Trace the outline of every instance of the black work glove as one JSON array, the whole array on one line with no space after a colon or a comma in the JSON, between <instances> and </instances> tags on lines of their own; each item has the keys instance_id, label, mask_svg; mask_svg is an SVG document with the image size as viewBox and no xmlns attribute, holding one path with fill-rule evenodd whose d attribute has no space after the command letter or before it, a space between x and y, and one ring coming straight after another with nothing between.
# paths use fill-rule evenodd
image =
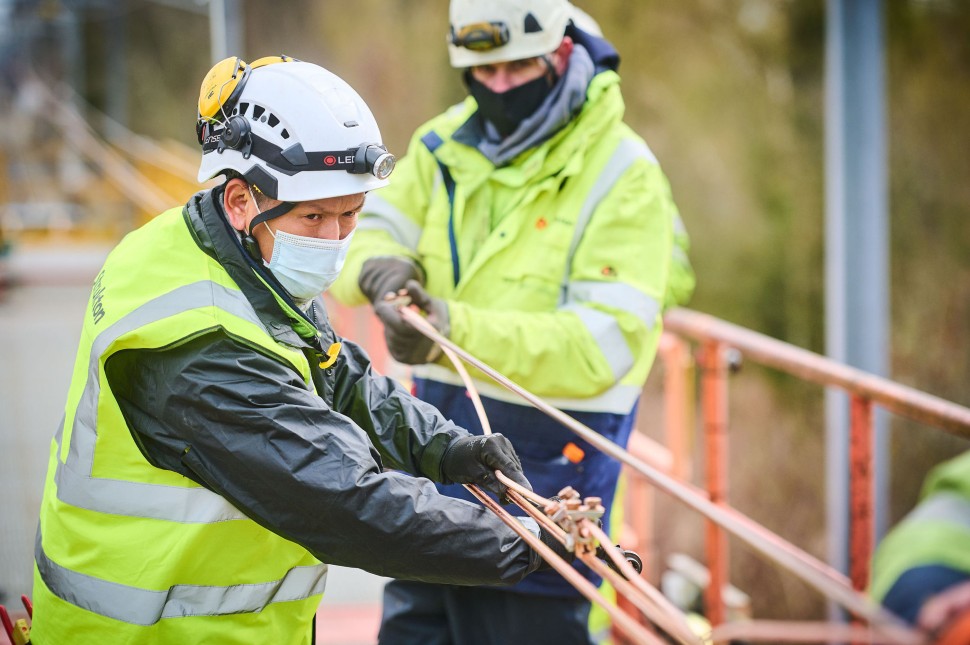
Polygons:
<instances>
[{"instance_id":1,"label":"black work glove","mask_svg":"<svg viewBox=\"0 0 970 645\"><path fill-rule=\"evenodd\" d=\"M382 256L368 259L363 263L358 280L358 286L362 292L372 304L384 298L387 293L395 293L404 288L408 280L414 279L423 285L424 281L424 274L420 267L412 260L405 258L390 256Z\"/></svg>"},{"instance_id":2,"label":"black work glove","mask_svg":"<svg viewBox=\"0 0 970 645\"><path fill-rule=\"evenodd\" d=\"M454 439L446 449L441 462L442 483L476 484L498 495L504 505L510 502L506 496L507 487L496 479L494 471L498 470L509 479L530 490L533 488L523 473L521 463L510 442L501 433L484 436L473 435Z\"/></svg>"},{"instance_id":3,"label":"black work glove","mask_svg":"<svg viewBox=\"0 0 970 645\"><path fill-rule=\"evenodd\" d=\"M565 545L557 539L554 535L540 527L539 539L546 545L551 548L554 552L568 563L572 563L575 558L575 552L566 549ZM541 563L535 571L541 571L554 569L543 557Z\"/></svg>"},{"instance_id":4,"label":"black work glove","mask_svg":"<svg viewBox=\"0 0 970 645\"><path fill-rule=\"evenodd\" d=\"M394 303L382 299L375 302L374 311L383 323L386 343L391 356L398 362L406 364L422 364L432 362L441 355L441 347L403 320ZM413 303L427 314L427 320L441 333L447 337L450 329L447 304L443 300L429 296L418 281L413 279L406 282L403 292L410 297Z\"/></svg>"}]
</instances>

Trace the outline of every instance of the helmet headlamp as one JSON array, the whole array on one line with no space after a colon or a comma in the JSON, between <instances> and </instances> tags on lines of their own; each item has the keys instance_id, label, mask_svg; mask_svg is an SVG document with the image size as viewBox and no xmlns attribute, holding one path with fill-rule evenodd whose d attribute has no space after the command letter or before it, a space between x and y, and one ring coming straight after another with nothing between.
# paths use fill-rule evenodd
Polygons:
<instances>
[{"instance_id":1,"label":"helmet headlamp","mask_svg":"<svg viewBox=\"0 0 970 645\"><path fill-rule=\"evenodd\" d=\"M386 150L385 146L374 144L362 144L355 153L353 169L347 171L356 174L370 173L380 180L386 179L394 169L396 162L396 158Z\"/></svg>"}]
</instances>

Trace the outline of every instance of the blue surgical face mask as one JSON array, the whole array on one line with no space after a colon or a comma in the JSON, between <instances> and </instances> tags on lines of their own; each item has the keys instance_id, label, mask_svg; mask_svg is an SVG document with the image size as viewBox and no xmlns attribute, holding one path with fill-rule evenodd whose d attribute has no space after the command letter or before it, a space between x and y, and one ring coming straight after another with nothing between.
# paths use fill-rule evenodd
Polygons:
<instances>
[{"instance_id":1,"label":"blue surgical face mask","mask_svg":"<svg viewBox=\"0 0 970 645\"><path fill-rule=\"evenodd\" d=\"M330 287L336 280L344 264L354 231L341 240L330 240L296 235L282 231L273 232L266 222L267 227L274 239L273 251L269 262L264 262L284 288L297 300L308 300L314 298Z\"/></svg>"},{"instance_id":2,"label":"blue surgical face mask","mask_svg":"<svg viewBox=\"0 0 970 645\"><path fill-rule=\"evenodd\" d=\"M274 235L274 244L272 256L267 265L284 288L296 299L308 300L317 296L330 287L336 280L344 264L353 234L353 231L341 240L328 240L296 235L278 230Z\"/></svg>"}]
</instances>

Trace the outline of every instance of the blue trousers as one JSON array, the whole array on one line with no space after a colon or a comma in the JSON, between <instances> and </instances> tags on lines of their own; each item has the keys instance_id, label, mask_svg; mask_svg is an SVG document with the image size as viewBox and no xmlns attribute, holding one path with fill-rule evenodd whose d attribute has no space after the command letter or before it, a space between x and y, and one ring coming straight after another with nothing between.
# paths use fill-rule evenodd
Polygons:
<instances>
[{"instance_id":1,"label":"blue trousers","mask_svg":"<svg viewBox=\"0 0 970 645\"><path fill-rule=\"evenodd\" d=\"M905 571L895 582L882 601L883 606L912 625L916 624L919 613L925 602L935 595L970 579L970 573L942 565L928 564Z\"/></svg>"},{"instance_id":2,"label":"blue trousers","mask_svg":"<svg viewBox=\"0 0 970 645\"><path fill-rule=\"evenodd\" d=\"M518 643L569 645L593 645L588 630L590 603L582 598L564 598L515 593L492 587L467 587L394 580L388 583L384 590L383 613L378 642L382 645L506 645Z\"/></svg>"}]
</instances>

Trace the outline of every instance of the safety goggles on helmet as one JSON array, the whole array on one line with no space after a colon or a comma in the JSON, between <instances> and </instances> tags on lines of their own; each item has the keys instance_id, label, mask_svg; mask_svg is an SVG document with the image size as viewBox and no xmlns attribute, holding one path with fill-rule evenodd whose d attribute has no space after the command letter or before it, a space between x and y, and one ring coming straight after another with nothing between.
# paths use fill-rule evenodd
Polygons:
<instances>
[{"instance_id":1,"label":"safety goggles on helmet","mask_svg":"<svg viewBox=\"0 0 970 645\"><path fill-rule=\"evenodd\" d=\"M548 54L559 46L576 9L567 0L450 0L450 30L448 36L450 62L453 67L464 68L501 62L531 58Z\"/></svg>"},{"instance_id":2,"label":"safety goggles on helmet","mask_svg":"<svg viewBox=\"0 0 970 645\"><path fill-rule=\"evenodd\" d=\"M497 47L501 47L509 42L509 29L507 24L503 22L481 22L463 26L456 34L453 29L448 38L453 45L475 51L489 51Z\"/></svg>"},{"instance_id":3,"label":"safety goggles on helmet","mask_svg":"<svg viewBox=\"0 0 970 645\"><path fill-rule=\"evenodd\" d=\"M230 170L236 172L270 198L291 203L366 192L384 186L395 164L395 159L382 144L380 132L370 110L358 94L343 80L319 66L284 56L262 58L250 65L238 58L225 59L212 68L203 82L200 93L197 134L203 151L198 180L203 181Z\"/></svg>"}]
</instances>

